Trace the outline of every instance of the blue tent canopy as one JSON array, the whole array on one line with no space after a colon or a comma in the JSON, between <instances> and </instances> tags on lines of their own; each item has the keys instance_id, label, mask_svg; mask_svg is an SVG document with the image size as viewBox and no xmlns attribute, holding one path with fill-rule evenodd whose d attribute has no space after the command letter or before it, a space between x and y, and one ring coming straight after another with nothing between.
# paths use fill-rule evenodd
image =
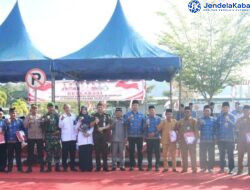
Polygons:
<instances>
[{"instance_id":1,"label":"blue tent canopy","mask_svg":"<svg viewBox=\"0 0 250 190\"><path fill-rule=\"evenodd\" d=\"M22 20L17 2L14 7L6 19L0 27L0 83L7 82L12 82L23 81L25 80L25 76L28 70L34 68L39 68L45 71L46 75L50 73L50 60L37 50L33 45L29 37Z\"/></svg>"},{"instance_id":2,"label":"blue tent canopy","mask_svg":"<svg viewBox=\"0 0 250 190\"><path fill-rule=\"evenodd\" d=\"M119 0L118 1L115 10L109 22L100 34L90 43L76 52L61 58L54 61L55 69L58 73L56 78L58 79L71 77L80 80L85 80L130 79L144 79L149 80L154 79L160 81L165 80L169 82L181 67L180 58L146 42L129 24L124 14Z\"/></svg>"}]
</instances>

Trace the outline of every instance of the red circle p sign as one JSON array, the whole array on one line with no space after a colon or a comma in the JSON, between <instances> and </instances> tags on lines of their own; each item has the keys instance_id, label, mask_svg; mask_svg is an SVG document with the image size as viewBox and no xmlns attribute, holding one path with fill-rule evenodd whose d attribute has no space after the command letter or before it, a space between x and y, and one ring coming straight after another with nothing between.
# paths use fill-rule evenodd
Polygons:
<instances>
[{"instance_id":1,"label":"red circle p sign","mask_svg":"<svg viewBox=\"0 0 250 190\"><path fill-rule=\"evenodd\" d=\"M25 80L27 84L30 88L36 89L40 87L45 84L46 80L46 75L44 71L40 69L36 68L29 70L26 75L25 78Z\"/></svg>"}]
</instances>

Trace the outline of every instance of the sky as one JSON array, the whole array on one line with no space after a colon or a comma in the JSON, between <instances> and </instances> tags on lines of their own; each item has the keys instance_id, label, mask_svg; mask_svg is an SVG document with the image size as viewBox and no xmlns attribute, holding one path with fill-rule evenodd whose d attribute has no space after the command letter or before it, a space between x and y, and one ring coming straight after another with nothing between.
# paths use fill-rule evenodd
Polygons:
<instances>
[{"instance_id":1,"label":"sky","mask_svg":"<svg viewBox=\"0 0 250 190\"><path fill-rule=\"evenodd\" d=\"M33 42L38 49L47 56L53 58L57 58L68 54L79 49L94 39L103 29L109 20L114 10L116 4L116 0L18 0L23 20ZM164 11L167 4L165 0L121 0L124 11L131 25L146 39L152 43L157 44L157 40L164 23L161 17L155 13L159 11ZM14 0L0 0L0 24L4 20L16 1Z\"/></svg>"},{"instance_id":2,"label":"sky","mask_svg":"<svg viewBox=\"0 0 250 190\"><path fill-rule=\"evenodd\" d=\"M117 0L19 0L18 2L23 20L31 39L34 44L42 53L51 58L56 58L64 56L80 49L93 40L103 29L109 20L114 10ZM127 18L132 27L148 41L157 45L161 32L165 30L165 24L163 18L157 15L157 12L166 12L172 19L176 18L170 8L169 2L173 2L173 0L121 0L122 7ZM0 0L0 25L8 15L17 0ZM187 7L190 0L175 0L174 2L184 16L190 19L195 19L195 14L190 12ZM223 2L241 2L250 3L250 0L226 0ZM156 83L157 87L166 89L166 83ZM243 72L250 76L250 67ZM215 0L217 3L222 2L222 0ZM199 0L201 1L206 2L206 0Z\"/></svg>"}]
</instances>

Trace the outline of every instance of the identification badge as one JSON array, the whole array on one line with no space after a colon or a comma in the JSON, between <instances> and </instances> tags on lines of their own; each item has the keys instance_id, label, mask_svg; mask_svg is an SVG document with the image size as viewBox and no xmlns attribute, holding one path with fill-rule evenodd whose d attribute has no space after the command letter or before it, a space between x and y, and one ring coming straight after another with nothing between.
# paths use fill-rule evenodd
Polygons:
<instances>
[{"instance_id":1,"label":"identification badge","mask_svg":"<svg viewBox=\"0 0 250 190\"><path fill-rule=\"evenodd\" d=\"M246 133L246 140L249 145L250 143L250 133Z\"/></svg>"},{"instance_id":2,"label":"identification badge","mask_svg":"<svg viewBox=\"0 0 250 190\"><path fill-rule=\"evenodd\" d=\"M25 142L26 137L24 131L18 131L16 134L17 138L19 142Z\"/></svg>"},{"instance_id":3,"label":"identification badge","mask_svg":"<svg viewBox=\"0 0 250 190\"><path fill-rule=\"evenodd\" d=\"M184 132L184 137L186 144L193 144L196 138L195 139L195 135L194 132L186 132L185 134Z\"/></svg>"},{"instance_id":4,"label":"identification badge","mask_svg":"<svg viewBox=\"0 0 250 190\"><path fill-rule=\"evenodd\" d=\"M2 132L0 135L0 144L4 144L5 142L4 134Z\"/></svg>"},{"instance_id":5,"label":"identification badge","mask_svg":"<svg viewBox=\"0 0 250 190\"><path fill-rule=\"evenodd\" d=\"M175 131L171 131L170 134L170 142L176 142L177 140L177 135Z\"/></svg>"}]
</instances>

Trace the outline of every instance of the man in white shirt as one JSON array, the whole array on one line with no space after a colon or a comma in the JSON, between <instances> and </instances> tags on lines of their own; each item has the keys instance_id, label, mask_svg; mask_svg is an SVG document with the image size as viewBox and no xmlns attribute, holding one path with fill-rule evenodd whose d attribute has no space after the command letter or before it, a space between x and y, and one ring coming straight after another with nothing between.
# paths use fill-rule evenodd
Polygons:
<instances>
[{"instance_id":1,"label":"man in white shirt","mask_svg":"<svg viewBox=\"0 0 250 190\"><path fill-rule=\"evenodd\" d=\"M71 113L71 106L68 104L64 104L63 108L64 110L64 114L61 115L59 121L59 128L61 129L62 149L62 162L63 168L66 173L68 165L67 163L68 153L70 156L70 165L71 171L77 171L77 169L75 167L75 159L76 147L76 143L77 131L75 125L76 120L76 116L75 115Z\"/></svg>"}]
</instances>

